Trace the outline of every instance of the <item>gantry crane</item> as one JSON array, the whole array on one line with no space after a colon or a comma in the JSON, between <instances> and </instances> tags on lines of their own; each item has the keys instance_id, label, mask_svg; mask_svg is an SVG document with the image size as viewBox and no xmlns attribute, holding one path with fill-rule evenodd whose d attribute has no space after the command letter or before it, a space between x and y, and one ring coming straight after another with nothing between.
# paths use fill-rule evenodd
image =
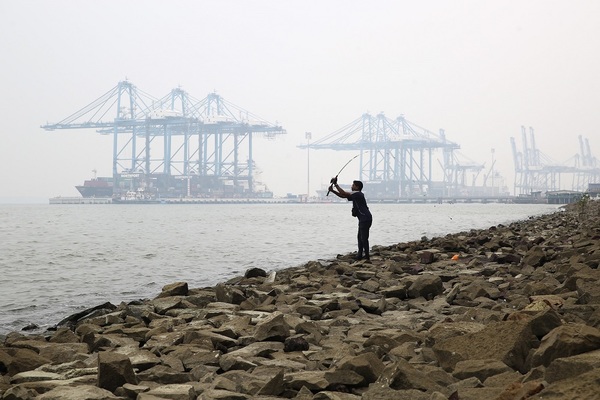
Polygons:
<instances>
[{"instance_id":1,"label":"gantry crane","mask_svg":"<svg viewBox=\"0 0 600 400\"><path fill-rule=\"evenodd\" d=\"M581 191L584 191L588 189L590 183L600 183L600 165L597 158L592 155L589 140L579 135L579 145L580 153L575 156L575 164L578 172L574 176L574 181L573 185Z\"/></svg>"},{"instance_id":2,"label":"gantry crane","mask_svg":"<svg viewBox=\"0 0 600 400\"><path fill-rule=\"evenodd\" d=\"M529 127L529 142L526 128L521 126L523 149L522 153L518 151L514 137L510 138L512 148L515 170L515 195L529 195L536 192L542 193L569 189L575 191L585 191L589 183L600 182L600 169L595 158L591 154L588 141L579 137L581 154L562 163L558 163L540 151L537 147L533 128ZM571 188L566 187L562 180L563 175L569 175L573 177Z\"/></svg>"},{"instance_id":3,"label":"gantry crane","mask_svg":"<svg viewBox=\"0 0 600 400\"><path fill-rule=\"evenodd\" d=\"M129 191L144 192L144 196L155 197L252 197L273 195L265 189L257 190L255 178L255 163L253 157L253 135L260 134L270 138L286 132L281 126L269 122L225 100L215 92L200 100L196 99L180 88L174 89L162 98L156 98L142 91L128 81L123 81L96 100L58 123L43 125L45 130L72 129L94 129L99 133L113 135L113 197L118 197Z\"/></svg>"},{"instance_id":4,"label":"gantry crane","mask_svg":"<svg viewBox=\"0 0 600 400\"><path fill-rule=\"evenodd\" d=\"M438 135L406 120L403 116L391 120L382 113L375 116L365 112L365 114L332 133L312 143L299 145L298 148L325 149L360 152L359 176L369 187L370 197L376 199L392 199L417 198L425 195L438 197L453 196L460 185L457 180L458 174L451 172L460 169L452 152L461 146L447 140L443 131ZM444 151L444 167L443 176L435 180L433 153L439 150Z\"/></svg>"},{"instance_id":5,"label":"gantry crane","mask_svg":"<svg viewBox=\"0 0 600 400\"><path fill-rule=\"evenodd\" d=\"M483 164L479 164L469 160L462 154L458 150L450 148L446 148L443 153L444 157L444 162L441 166L444 172L444 181L446 184L446 191L448 196L477 196L486 195L491 196L493 192L487 193L482 193L482 187L476 187L476 181L478 176L485 167ZM467 174L472 173L472 180L469 185ZM444 132L442 129L439 133L444 137Z\"/></svg>"}]
</instances>

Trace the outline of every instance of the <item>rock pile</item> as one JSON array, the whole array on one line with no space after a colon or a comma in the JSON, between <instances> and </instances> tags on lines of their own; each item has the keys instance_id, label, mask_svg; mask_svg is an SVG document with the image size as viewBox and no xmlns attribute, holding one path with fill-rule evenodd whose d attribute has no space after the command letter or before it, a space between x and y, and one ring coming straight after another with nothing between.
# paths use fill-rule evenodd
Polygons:
<instances>
[{"instance_id":1,"label":"rock pile","mask_svg":"<svg viewBox=\"0 0 600 400\"><path fill-rule=\"evenodd\" d=\"M351 254L271 273L258 268L211 288L189 288L183 281L165 286L157 298L115 306L109 303L70 317L43 334L10 333L0 347L0 396L3 400L128 399L146 400L165 399L207 400L280 399L316 400L387 399L434 400L599 399L600 393L600 202L579 202L558 212L514 223L372 249L370 262L353 262Z\"/></svg>"}]
</instances>

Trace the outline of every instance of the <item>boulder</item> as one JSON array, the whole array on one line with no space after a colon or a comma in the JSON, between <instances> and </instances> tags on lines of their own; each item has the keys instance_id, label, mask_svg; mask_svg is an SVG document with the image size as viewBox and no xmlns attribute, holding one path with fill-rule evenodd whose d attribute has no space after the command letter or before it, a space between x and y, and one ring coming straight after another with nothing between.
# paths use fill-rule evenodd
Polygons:
<instances>
[{"instance_id":1,"label":"boulder","mask_svg":"<svg viewBox=\"0 0 600 400\"><path fill-rule=\"evenodd\" d=\"M187 282L176 282L163 286L161 293L156 297L160 298L176 296L187 296L189 291Z\"/></svg>"},{"instance_id":2,"label":"boulder","mask_svg":"<svg viewBox=\"0 0 600 400\"><path fill-rule=\"evenodd\" d=\"M554 329L543 338L539 347L532 356L532 366L542 365L547 366L555 359L563 357L567 357L600 349L600 329L581 324L564 324Z\"/></svg>"},{"instance_id":3,"label":"boulder","mask_svg":"<svg viewBox=\"0 0 600 400\"><path fill-rule=\"evenodd\" d=\"M257 323L253 336L258 341L278 341L283 342L286 338L290 336L290 327L284 319L284 315L280 312L276 312Z\"/></svg>"},{"instance_id":4,"label":"boulder","mask_svg":"<svg viewBox=\"0 0 600 400\"><path fill-rule=\"evenodd\" d=\"M466 360L457 362L452 373L453 376L459 379L466 379L472 377L477 377L482 383L488 378L492 376L507 372L512 372L513 370L501 361L493 359L476 359L474 360Z\"/></svg>"},{"instance_id":5,"label":"boulder","mask_svg":"<svg viewBox=\"0 0 600 400\"><path fill-rule=\"evenodd\" d=\"M33 350L21 348L0 348L0 371L2 374L6 373L10 376L14 375L18 373L32 370L44 364L51 363L49 359L39 355Z\"/></svg>"},{"instance_id":6,"label":"boulder","mask_svg":"<svg viewBox=\"0 0 600 400\"><path fill-rule=\"evenodd\" d=\"M369 352L353 357L349 357L341 362L338 369L343 371L345 370L352 371L363 377L367 383L371 383L375 382L385 369L385 364L373 353Z\"/></svg>"},{"instance_id":7,"label":"boulder","mask_svg":"<svg viewBox=\"0 0 600 400\"><path fill-rule=\"evenodd\" d=\"M36 400L103 400L120 399L109 391L105 389L89 385L80 385L76 386L59 386L37 397Z\"/></svg>"},{"instance_id":8,"label":"boulder","mask_svg":"<svg viewBox=\"0 0 600 400\"><path fill-rule=\"evenodd\" d=\"M522 321L507 321L503 322L490 323L481 331L460 336L455 336L437 343L432 347L440 364L445 370L452 371L459 361L491 359L501 361L510 367L523 373L527 371L526 359L532 347L531 339L533 335L529 323Z\"/></svg>"},{"instance_id":9,"label":"boulder","mask_svg":"<svg viewBox=\"0 0 600 400\"><path fill-rule=\"evenodd\" d=\"M423 297L428 299L432 299L436 296L442 294L444 290L443 284L441 278L437 276L429 274L425 274L417 277L410 286L408 290L408 296L411 298Z\"/></svg>"},{"instance_id":10,"label":"boulder","mask_svg":"<svg viewBox=\"0 0 600 400\"><path fill-rule=\"evenodd\" d=\"M119 387L126 383L133 384L137 384L137 380L130 360L127 356L114 352L102 352L98 354L98 387L113 392Z\"/></svg>"}]
</instances>

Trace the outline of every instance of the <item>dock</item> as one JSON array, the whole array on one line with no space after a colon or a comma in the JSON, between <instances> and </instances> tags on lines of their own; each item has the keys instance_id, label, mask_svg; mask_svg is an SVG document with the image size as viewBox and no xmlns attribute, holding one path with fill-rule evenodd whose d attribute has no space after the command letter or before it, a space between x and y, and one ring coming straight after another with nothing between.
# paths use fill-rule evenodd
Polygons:
<instances>
[{"instance_id":1,"label":"dock","mask_svg":"<svg viewBox=\"0 0 600 400\"><path fill-rule=\"evenodd\" d=\"M49 199L49 204L53 205L60 204L112 204L112 198L108 197L97 198L95 197L64 197L58 196L60 197L54 197Z\"/></svg>"}]
</instances>

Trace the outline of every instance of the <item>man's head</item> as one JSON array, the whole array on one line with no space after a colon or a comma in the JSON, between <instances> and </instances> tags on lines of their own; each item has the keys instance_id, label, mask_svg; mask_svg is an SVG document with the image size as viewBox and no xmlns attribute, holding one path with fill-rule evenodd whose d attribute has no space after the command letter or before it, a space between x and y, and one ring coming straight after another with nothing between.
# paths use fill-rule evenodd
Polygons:
<instances>
[{"instance_id":1,"label":"man's head","mask_svg":"<svg viewBox=\"0 0 600 400\"><path fill-rule=\"evenodd\" d=\"M363 187L363 183L362 182L358 180L354 180L352 186L352 190L355 191L362 191Z\"/></svg>"}]
</instances>

